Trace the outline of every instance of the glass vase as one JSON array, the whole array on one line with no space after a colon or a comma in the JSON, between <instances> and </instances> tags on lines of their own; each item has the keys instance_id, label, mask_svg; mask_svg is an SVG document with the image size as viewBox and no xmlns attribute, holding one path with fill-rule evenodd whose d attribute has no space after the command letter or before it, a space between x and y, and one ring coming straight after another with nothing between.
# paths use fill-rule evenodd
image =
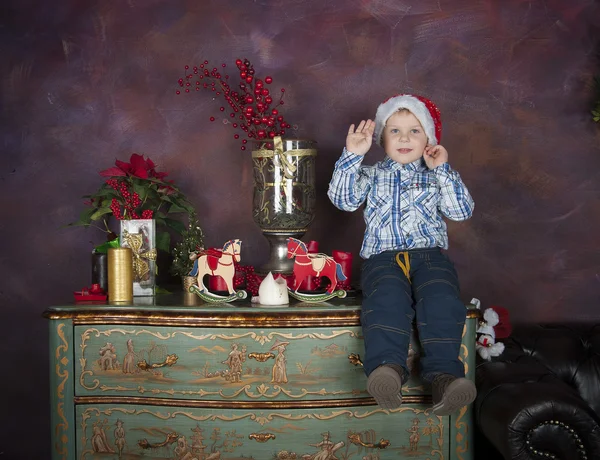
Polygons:
<instances>
[{"instance_id":1,"label":"glass vase","mask_svg":"<svg viewBox=\"0 0 600 460\"><path fill-rule=\"evenodd\" d=\"M257 272L263 274L270 272L288 274L292 274L294 259L287 259L287 239L291 237L300 239L304 234L313 220L316 200L315 183L315 162L317 153L315 141L298 139L284 139L276 137L275 139L257 143L252 153L254 174L253 207L253 218L270 244L270 254L267 263L258 268Z\"/></svg>"}]
</instances>

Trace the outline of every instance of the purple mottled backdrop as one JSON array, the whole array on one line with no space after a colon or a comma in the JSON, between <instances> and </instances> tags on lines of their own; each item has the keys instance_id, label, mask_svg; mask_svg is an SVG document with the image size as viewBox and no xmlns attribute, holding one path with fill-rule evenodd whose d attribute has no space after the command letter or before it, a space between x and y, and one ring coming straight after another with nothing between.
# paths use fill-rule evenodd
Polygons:
<instances>
[{"instance_id":1,"label":"purple mottled backdrop","mask_svg":"<svg viewBox=\"0 0 600 460\"><path fill-rule=\"evenodd\" d=\"M341 151L349 124L373 115L379 101L399 92L414 92L432 98L442 110L445 146L476 201L475 215L469 222L449 224L450 252L460 274L465 302L476 296L486 305L507 306L516 321L599 320L600 290L600 148L600 125L591 122L592 78L599 73L600 6L591 0L403 0L259 0L253 1L129 0L125 1L11 0L0 6L2 109L0 166L2 250L0 261L2 316L3 395L0 458L47 459L50 454L47 324L41 315L46 306L69 301L69 293L90 283L90 250L104 238L100 230L63 227L76 219L83 207L81 196L95 191L102 182L97 172L137 151L150 157L175 180L197 209L209 245L218 246L234 236L243 239L242 263L258 265L266 260L268 245L251 216L252 170L249 151L241 151L231 126L220 122L219 102L205 92L176 96L175 91L185 64L233 64L237 57L249 57L260 76L272 75L275 89L286 87L285 115L297 128L297 136L318 141L316 218L304 240L318 240L323 253L338 249L358 253L364 226L361 213L341 213L328 202L326 191L333 166ZM374 148L367 161L379 159L383 152ZM355 274L361 262L355 257Z\"/></svg>"}]
</instances>

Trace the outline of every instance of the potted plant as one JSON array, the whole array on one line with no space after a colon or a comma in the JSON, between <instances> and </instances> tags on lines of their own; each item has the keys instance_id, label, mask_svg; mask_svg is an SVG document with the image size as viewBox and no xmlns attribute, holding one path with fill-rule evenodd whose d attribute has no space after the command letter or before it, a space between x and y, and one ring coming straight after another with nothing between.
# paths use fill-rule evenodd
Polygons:
<instances>
[{"instance_id":1,"label":"potted plant","mask_svg":"<svg viewBox=\"0 0 600 460\"><path fill-rule=\"evenodd\" d=\"M152 160L134 152L127 163L116 159L115 166L98 172L104 181L95 193L84 197L86 206L78 220L70 225L88 227L102 222L104 228L98 227L108 233L110 241L97 247L92 256L92 274L104 271L95 278L106 280L107 262L98 264L102 257L106 258L105 251L111 247L125 246L132 248L134 259L134 295L153 295L155 291L155 282L157 249L168 253L170 249L170 229L181 235L185 230L185 226L180 220L173 218L173 214L193 212L193 208L185 196L173 182L165 179L169 173L158 171ZM108 220L111 216L120 223L119 238L110 229Z\"/></svg>"},{"instance_id":2,"label":"potted plant","mask_svg":"<svg viewBox=\"0 0 600 460\"><path fill-rule=\"evenodd\" d=\"M117 221L137 219L154 219L157 225L161 230L156 233L156 247L166 252L170 251L170 234L165 230L169 228L181 235L185 230L185 225L179 220L172 217L175 213L193 212L193 208L186 197L172 181L164 180L168 173L157 171L154 162L149 158L133 153L128 163L116 159L114 167L100 171L99 175L106 179L94 194L84 196L86 207L82 212L78 221L70 225L88 227L103 220L106 231L110 232L106 218L113 216Z\"/></svg>"},{"instance_id":3,"label":"potted plant","mask_svg":"<svg viewBox=\"0 0 600 460\"><path fill-rule=\"evenodd\" d=\"M195 212L189 213L189 221L187 229L182 234L182 240L175 245L171 253L173 257L173 261L170 270L172 275L180 277L185 291L189 290L189 287L194 283L196 278L188 275L192 269L194 261L189 256L203 250L204 236Z\"/></svg>"}]
</instances>

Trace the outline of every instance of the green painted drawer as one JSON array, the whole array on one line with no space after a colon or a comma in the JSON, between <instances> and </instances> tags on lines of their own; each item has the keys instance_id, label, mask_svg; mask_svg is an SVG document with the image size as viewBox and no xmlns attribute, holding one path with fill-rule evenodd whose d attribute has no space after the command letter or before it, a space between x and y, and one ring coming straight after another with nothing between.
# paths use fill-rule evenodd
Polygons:
<instances>
[{"instance_id":1,"label":"green painted drawer","mask_svg":"<svg viewBox=\"0 0 600 460\"><path fill-rule=\"evenodd\" d=\"M348 357L364 355L364 347L360 327L314 328L309 332L305 329L249 330L245 328L229 329L102 325L100 326L75 326L77 384L75 390L78 396L102 395L137 396L142 395L169 398L219 400L310 400L370 397L366 391L366 379L362 367ZM428 388L420 381L418 358L420 351L419 343L413 336L408 362L412 375L403 388L404 395L416 397L428 393Z\"/></svg>"},{"instance_id":2,"label":"green painted drawer","mask_svg":"<svg viewBox=\"0 0 600 460\"><path fill-rule=\"evenodd\" d=\"M403 407L389 413L374 406L301 409L215 409L191 407L173 407L100 404L77 406L77 459L95 459L118 458L119 452L121 459L152 459L205 460L209 459L232 460L244 459L271 460L303 459L310 460L346 459L363 460L409 458L415 460L450 458L450 420L446 417L434 416L426 406Z\"/></svg>"},{"instance_id":3,"label":"green painted drawer","mask_svg":"<svg viewBox=\"0 0 600 460\"><path fill-rule=\"evenodd\" d=\"M350 353L363 354L363 343L359 327L300 329L254 330L243 328L226 329L107 325L75 327L76 373L76 396L109 395L214 400L311 400L366 397L364 372L360 366L353 365L348 358Z\"/></svg>"}]
</instances>

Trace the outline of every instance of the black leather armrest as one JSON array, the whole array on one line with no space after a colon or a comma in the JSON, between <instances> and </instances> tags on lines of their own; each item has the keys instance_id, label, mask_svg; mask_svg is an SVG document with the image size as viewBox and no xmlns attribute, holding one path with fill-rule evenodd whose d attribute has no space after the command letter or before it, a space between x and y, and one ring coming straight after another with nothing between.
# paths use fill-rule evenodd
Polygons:
<instances>
[{"instance_id":1,"label":"black leather armrest","mask_svg":"<svg viewBox=\"0 0 600 460\"><path fill-rule=\"evenodd\" d=\"M479 429L496 449L507 459L520 460L538 460L542 458L554 458L564 460L600 459L600 419L574 389L559 379L545 368L526 359L518 362L487 362L478 366L476 375L478 390L478 395L475 405L475 418Z\"/></svg>"}]
</instances>

